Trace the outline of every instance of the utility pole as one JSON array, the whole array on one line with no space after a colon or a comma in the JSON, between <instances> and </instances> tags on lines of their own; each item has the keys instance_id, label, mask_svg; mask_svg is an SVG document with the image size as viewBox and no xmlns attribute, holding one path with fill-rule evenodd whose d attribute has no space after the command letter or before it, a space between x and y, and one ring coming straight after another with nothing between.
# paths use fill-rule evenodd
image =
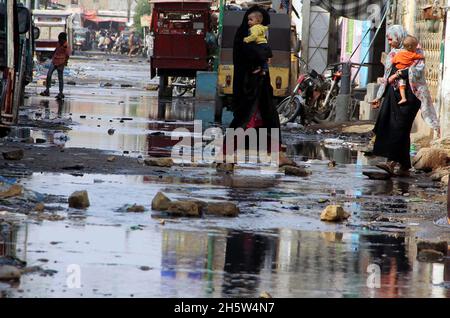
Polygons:
<instances>
[{"instance_id":1,"label":"utility pole","mask_svg":"<svg viewBox=\"0 0 450 318\"><path fill-rule=\"evenodd\" d=\"M132 1L134 0L127 0L127 18L129 24L131 17L131 9Z\"/></svg>"},{"instance_id":2,"label":"utility pole","mask_svg":"<svg viewBox=\"0 0 450 318\"><path fill-rule=\"evenodd\" d=\"M26 9L27 7L30 11L32 9L31 6L31 0L26 0Z\"/></svg>"}]
</instances>

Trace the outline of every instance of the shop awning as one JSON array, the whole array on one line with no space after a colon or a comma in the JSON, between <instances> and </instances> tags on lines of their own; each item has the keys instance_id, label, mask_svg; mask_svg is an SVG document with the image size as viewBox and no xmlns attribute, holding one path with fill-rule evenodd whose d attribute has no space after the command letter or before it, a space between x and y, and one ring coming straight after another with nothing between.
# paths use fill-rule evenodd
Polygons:
<instances>
[{"instance_id":1,"label":"shop awning","mask_svg":"<svg viewBox=\"0 0 450 318\"><path fill-rule=\"evenodd\" d=\"M94 11L87 11L83 14L83 18L86 20L91 21L96 23L107 22L127 23L128 21L128 19L126 18L116 17L98 16L96 12Z\"/></svg>"},{"instance_id":2,"label":"shop awning","mask_svg":"<svg viewBox=\"0 0 450 318\"><path fill-rule=\"evenodd\" d=\"M319 6L329 12L334 16L340 17L344 17L357 20L366 20L373 19L380 18L383 12L387 0L311 0L311 4Z\"/></svg>"}]
</instances>

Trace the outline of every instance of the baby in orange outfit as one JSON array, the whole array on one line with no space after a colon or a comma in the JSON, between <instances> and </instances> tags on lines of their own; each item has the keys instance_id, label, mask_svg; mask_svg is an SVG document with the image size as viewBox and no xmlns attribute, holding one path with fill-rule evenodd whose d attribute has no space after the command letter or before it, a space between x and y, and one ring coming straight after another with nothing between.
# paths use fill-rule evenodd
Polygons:
<instances>
[{"instance_id":1,"label":"baby in orange outfit","mask_svg":"<svg viewBox=\"0 0 450 318\"><path fill-rule=\"evenodd\" d=\"M409 68L415 61L420 59L424 59L424 55L416 53L418 45L418 40L414 36L408 35L403 42L404 49L397 53L394 57L392 61L396 68L400 71ZM397 78L399 78L399 89L400 91L401 99L398 104L402 104L407 102L405 89L406 87L406 80L400 78L397 73Z\"/></svg>"}]
</instances>

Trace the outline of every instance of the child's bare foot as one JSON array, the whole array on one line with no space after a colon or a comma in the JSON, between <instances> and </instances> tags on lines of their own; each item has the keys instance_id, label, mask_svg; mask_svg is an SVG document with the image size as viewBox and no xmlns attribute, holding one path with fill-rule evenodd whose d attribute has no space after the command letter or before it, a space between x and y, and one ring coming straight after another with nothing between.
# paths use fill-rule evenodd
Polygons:
<instances>
[{"instance_id":1,"label":"child's bare foot","mask_svg":"<svg viewBox=\"0 0 450 318\"><path fill-rule=\"evenodd\" d=\"M407 102L407 99L406 98L402 98L398 103L399 105L403 104Z\"/></svg>"}]
</instances>

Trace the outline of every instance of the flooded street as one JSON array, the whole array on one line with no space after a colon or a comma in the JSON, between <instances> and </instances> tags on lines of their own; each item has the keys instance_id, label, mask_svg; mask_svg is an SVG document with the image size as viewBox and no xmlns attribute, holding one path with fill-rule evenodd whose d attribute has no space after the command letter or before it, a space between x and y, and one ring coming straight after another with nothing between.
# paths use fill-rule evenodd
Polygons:
<instances>
[{"instance_id":1,"label":"flooded street","mask_svg":"<svg viewBox=\"0 0 450 318\"><path fill-rule=\"evenodd\" d=\"M425 173L417 173L408 178L396 178L389 180L369 180L362 171L377 171L373 166L379 159L367 156L368 138L341 136L346 144L330 145L325 134L309 134L296 130L284 130L288 157L303 165L312 173L306 177L289 176L281 172L265 171L255 164L239 164L233 174L222 174L214 168L177 165L147 172L129 170L127 174L117 173L55 172L50 168L33 170L15 181L26 189L60 198L45 205L64 219L57 221L41 220L25 214L0 213L1 227L0 256L16 258L40 269L23 274L19 283L0 282L0 297L191 297L258 298L264 291L276 298L311 297L450 297L450 257L437 261L419 260L415 238L431 237L449 241L450 229L437 221L446 215L446 187L429 179ZM224 111L222 123L214 123L214 102L197 101L193 96L158 101L157 92L145 89L151 83L148 62L120 60L113 61L73 59L70 63L71 76L65 81L74 81L76 85L66 85L64 102L38 95L42 88L36 84L27 88L26 106L21 111L21 118L26 123L11 131L10 137L42 139L41 148L57 151L83 148L105 151L108 156L126 157L135 161L149 157L167 157L178 140L170 137L192 136L195 120L202 120L204 129L214 126L228 127L232 114ZM234 218L206 215L199 218L171 217L151 209L152 200L160 190L172 200L196 199L211 202L233 202L239 207L240 215ZM339 204L352 215L346 223L320 222L321 212L330 204ZM91 205L83 211L67 207L67 199L74 191L87 190ZM144 213L126 212L127 206L136 204L145 207ZM56 125L62 122L69 125L70 130L44 127L42 123ZM71 279L79 272L79 286ZM173 132L178 128L185 128L185 133ZM106 161L98 161L97 166L107 165Z\"/></svg>"}]
</instances>

